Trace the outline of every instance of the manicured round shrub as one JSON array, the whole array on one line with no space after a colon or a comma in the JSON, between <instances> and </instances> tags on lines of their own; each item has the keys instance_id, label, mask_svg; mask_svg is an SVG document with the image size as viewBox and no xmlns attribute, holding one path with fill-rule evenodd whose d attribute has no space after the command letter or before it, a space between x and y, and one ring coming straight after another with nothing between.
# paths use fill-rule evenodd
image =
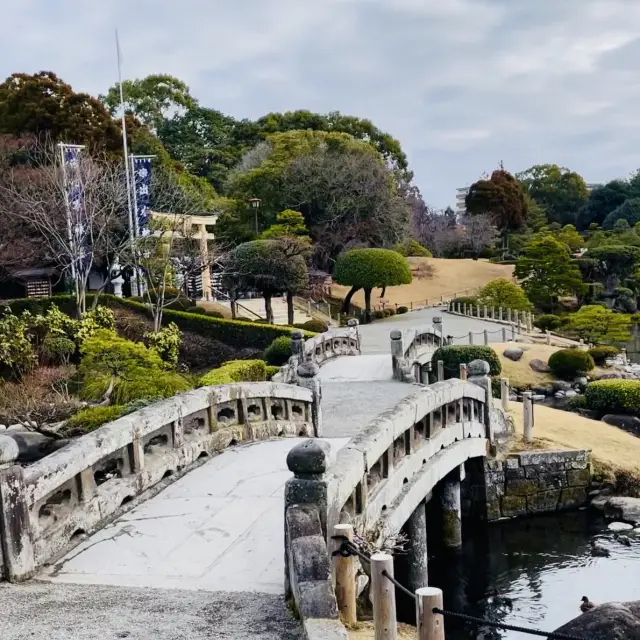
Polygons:
<instances>
[{"instance_id":1,"label":"manicured round shrub","mask_svg":"<svg viewBox=\"0 0 640 640\"><path fill-rule=\"evenodd\" d=\"M268 365L277 366L281 366L287 363L287 362L292 355L292 339L286 336L282 336L275 339L264 352L264 358Z\"/></svg>"},{"instance_id":2,"label":"manicured round shrub","mask_svg":"<svg viewBox=\"0 0 640 640\"><path fill-rule=\"evenodd\" d=\"M266 363L262 360L242 360L227 362L220 367L212 370L205 374L200 379L200 386L209 386L239 382L249 382L262 381L266 379Z\"/></svg>"},{"instance_id":3,"label":"manicured round shrub","mask_svg":"<svg viewBox=\"0 0 640 640\"><path fill-rule=\"evenodd\" d=\"M538 328L543 331L550 330L548 331L553 331L559 328L562 324L562 320L559 316L552 314L544 314L535 318L534 322L534 326Z\"/></svg>"},{"instance_id":4,"label":"manicured round shrub","mask_svg":"<svg viewBox=\"0 0 640 640\"><path fill-rule=\"evenodd\" d=\"M619 349L613 346L604 345L602 346L598 346L593 348L588 351L589 355L593 358L595 364L599 366L605 365L607 359L612 358L619 354Z\"/></svg>"},{"instance_id":5,"label":"manicured round shrub","mask_svg":"<svg viewBox=\"0 0 640 640\"><path fill-rule=\"evenodd\" d=\"M432 357L432 370L437 373L437 364L440 359L444 364L445 379L454 378L459 377L459 370L460 364L467 364L472 361L478 359L486 361L490 367L490 376L496 376L500 374L502 370L501 363L497 354L491 347L479 345L454 345L438 348L434 353Z\"/></svg>"},{"instance_id":6,"label":"manicured round shrub","mask_svg":"<svg viewBox=\"0 0 640 640\"><path fill-rule=\"evenodd\" d=\"M554 375L558 377L570 379L580 375L584 375L593 369L595 365L593 359L588 352L577 349L563 349L553 353L549 359L548 365Z\"/></svg>"},{"instance_id":7,"label":"manicured round shrub","mask_svg":"<svg viewBox=\"0 0 640 640\"><path fill-rule=\"evenodd\" d=\"M42 359L45 364L56 365L68 364L71 358L74 354L76 350L76 345L74 341L62 335L50 334L45 339L41 347L41 351Z\"/></svg>"},{"instance_id":8,"label":"manicured round shrub","mask_svg":"<svg viewBox=\"0 0 640 640\"><path fill-rule=\"evenodd\" d=\"M585 395L587 407L602 414L613 413L621 414L640 415L640 380L627 380L612 379L608 380L601 380L590 383L586 388Z\"/></svg>"},{"instance_id":9,"label":"manicured round shrub","mask_svg":"<svg viewBox=\"0 0 640 640\"><path fill-rule=\"evenodd\" d=\"M299 323L294 325L294 327L307 331L314 333L323 333L328 331L328 325L324 322L317 320L312 319L303 323Z\"/></svg>"},{"instance_id":10,"label":"manicured round shrub","mask_svg":"<svg viewBox=\"0 0 640 640\"><path fill-rule=\"evenodd\" d=\"M395 310L391 308L386 308L382 311L384 311L384 316L386 317L390 317L394 315L395 315Z\"/></svg>"},{"instance_id":11,"label":"manicured round shrub","mask_svg":"<svg viewBox=\"0 0 640 640\"><path fill-rule=\"evenodd\" d=\"M83 409L71 417L63 427L63 432L66 437L79 436L93 431L105 424L113 421L125 414L127 408L117 405L112 405L108 406L96 406Z\"/></svg>"},{"instance_id":12,"label":"manicured round shrub","mask_svg":"<svg viewBox=\"0 0 640 640\"><path fill-rule=\"evenodd\" d=\"M413 239L411 239L395 246L393 250L406 257L432 257L432 252L417 241Z\"/></svg>"},{"instance_id":13,"label":"manicured round shrub","mask_svg":"<svg viewBox=\"0 0 640 640\"><path fill-rule=\"evenodd\" d=\"M409 310L408 307L404 306L399 306L396 311L397 314L404 314L408 313Z\"/></svg>"}]
</instances>

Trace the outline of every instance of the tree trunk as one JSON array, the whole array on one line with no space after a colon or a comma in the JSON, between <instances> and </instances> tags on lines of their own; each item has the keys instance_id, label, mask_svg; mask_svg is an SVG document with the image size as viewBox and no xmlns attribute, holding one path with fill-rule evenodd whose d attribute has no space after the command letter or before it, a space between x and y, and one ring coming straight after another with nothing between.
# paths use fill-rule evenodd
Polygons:
<instances>
[{"instance_id":1,"label":"tree trunk","mask_svg":"<svg viewBox=\"0 0 640 640\"><path fill-rule=\"evenodd\" d=\"M371 298L372 288L364 288L365 306L365 323L371 322Z\"/></svg>"},{"instance_id":2,"label":"tree trunk","mask_svg":"<svg viewBox=\"0 0 640 640\"><path fill-rule=\"evenodd\" d=\"M237 316L237 308L236 299L234 298L230 298L230 307L232 319L236 320Z\"/></svg>"},{"instance_id":3,"label":"tree trunk","mask_svg":"<svg viewBox=\"0 0 640 640\"><path fill-rule=\"evenodd\" d=\"M272 298L271 294L264 294L265 306L266 320L267 324L273 324L273 315L272 302Z\"/></svg>"},{"instance_id":4,"label":"tree trunk","mask_svg":"<svg viewBox=\"0 0 640 640\"><path fill-rule=\"evenodd\" d=\"M286 297L287 304L288 322L289 326L294 324L294 312L293 297L293 293L287 290Z\"/></svg>"},{"instance_id":5,"label":"tree trunk","mask_svg":"<svg viewBox=\"0 0 640 640\"><path fill-rule=\"evenodd\" d=\"M386 292L386 286L382 287L380 297L381 298L383 298Z\"/></svg>"},{"instance_id":6,"label":"tree trunk","mask_svg":"<svg viewBox=\"0 0 640 640\"><path fill-rule=\"evenodd\" d=\"M350 312L352 296L361 288L353 286L345 298L342 305L341 312L347 314L351 313Z\"/></svg>"}]
</instances>

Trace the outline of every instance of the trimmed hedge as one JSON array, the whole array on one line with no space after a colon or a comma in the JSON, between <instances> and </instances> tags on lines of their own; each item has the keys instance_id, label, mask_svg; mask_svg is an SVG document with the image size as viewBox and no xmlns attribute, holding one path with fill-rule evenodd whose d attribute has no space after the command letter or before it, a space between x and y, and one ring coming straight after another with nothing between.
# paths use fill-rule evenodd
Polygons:
<instances>
[{"instance_id":1,"label":"trimmed hedge","mask_svg":"<svg viewBox=\"0 0 640 640\"><path fill-rule=\"evenodd\" d=\"M280 367L268 365L266 368L266 380L271 381L276 374L280 371Z\"/></svg>"},{"instance_id":2,"label":"trimmed hedge","mask_svg":"<svg viewBox=\"0 0 640 640\"><path fill-rule=\"evenodd\" d=\"M163 324L167 325L173 322L184 331L190 331L221 342L232 347L245 348L266 349L277 337L284 336L290 337L297 329L285 326L270 325L205 316L195 313L167 310L163 314ZM7 301L13 313L18 314L25 310L35 313L44 313L52 304L56 304L64 313L73 316L75 312L75 298L69 294L42 299L34 299L30 298ZM100 298L101 303L111 308L119 308L131 310L151 318L151 311L144 304L104 293ZM91 306L94 296L87 295L87 307ZM316 335L308 331L303 331L305 339Z\"/></svg>"},{"instance_id":3,"label":"trimmed hedge","mask_svg":"<svg viewBox=\"0 0 640 640\"><path fill-rule=\"evenodd\" d=\"M595 364L599 366L606 364L606 360L614 357L620 353L619 349L613 346L604 345L591 348L588 352L593 359Z\"/></svg>"},{"instance_id":4,"label":"trimmed hedge","mask_svg":"<svg viewBox=\"0 0 640 640\"><path fill-rule=\"evenodd\" d=\"M543 331L550 330L548 331L553 331L559 328L562 324L562 320L559 316L552 314L544 314L535 318L534 322L534 326L538 328Z\"/></svg>"},{"instance_id":5,"label":"trimmed hedge","mask_svg":"<svg viewBox=\"0 0 640 640\"><path fill-rule=\"evenodd\" d=\"M586 388L585 395L587 407L603 414L611 413L620 414L640 415L640 380L627 380L612 379L592 382Z\"/></svg>"},{"instance_id":6,"label":"trimmed hedge","mask_svg":"<svg viewBox=\"0 0 640 640\"><path fill-rule=\"evenodd\" d=\"M200 379L200 386L208 386L224 384L230 384L236 382L248 382L263 381L266 379L267 369L266 363L262 360L241 360L227 362L220 367L212 370L205 374Z\"/></svg>"},{"instance_id":7,"label":"trimmed hedge","mask_svg":"<svg viewBox=\"0 0 640 640\"><path fill-rule=\"evenodd\" d=\"M408 313L409 309L407 306L399 306L396 311L397 314L399 315Z\"/></svg>"},{"instance_id":8,"label":"trimmed hedge","mask_svg":"<svg viewBox=\"0 0 640 640\"><path fill-rule=\"evenodd\" d=\"M432 356L432 370L437 373L437 364L440 359L444 362L445 379L454 378L459 377L459 368L460 364L467 364L472 361L478 359L486 361L490 367L490 376L496 376L500 374L502 370L501 363L497 354L491 347L478 345L478 346L451 345L453 346L439 347Z\"/></svg>"},{"instance_id":9,"label":"trimmed hedge","mask_svg":"<svg viewBox=\"0 0 640 640\"><path fill-rule=\"evenodd\" d=\"M463 305L465 304L469 305L470 304L474 305L474 306L478 304L476 297L468 296L461 296L451 300L451 303Z\"/></svg>"},{"instance_id":10,"label":"trimmed hedge","mask_svg":"<svg viewBox=\"0 0 640 640\"><path fill-rule=\"evenodd\" d=\"M593 358L587 352L576 349L563 349L553 353L549 359L548 365L552 373L561 378L572 378L579 375L587 373L593 369L595 365Z\"/></svg>"},{"instance_id":11,"label":"trimmed hedge","mask_svg":"<svg viewBox=\"0 0 640 640\"><path fill-rule=\"evenodd\" d=\"M327 323L317 320L312 319L303 323L294 324L293 327L315 333L323 333L328 331L329 327Z\"/></svg>"},{"instance_id":12,"label":"trimmed hedge","mask_svg":"<svg viewBox=\"0 0 640 640\"><path fill-rule=\"evenodd\" d=\"M281 366L287 363L292 355L292 339L286 336L282 336L275 339L264 352L264 358L269 365L274 366Z\"/></svg>"}]
</instances>

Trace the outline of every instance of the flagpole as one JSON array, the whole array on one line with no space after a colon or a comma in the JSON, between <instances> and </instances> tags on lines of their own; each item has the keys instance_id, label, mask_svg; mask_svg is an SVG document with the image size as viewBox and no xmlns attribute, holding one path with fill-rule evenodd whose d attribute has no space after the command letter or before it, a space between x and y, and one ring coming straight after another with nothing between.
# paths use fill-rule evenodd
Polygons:
<instances>
[{"instance_id":1,"label":"flagpole","mask_svg":"<svg viewBox=\"0 0 640 640\"><path fill-rule=\"evenodd\" d=\"M117 28L115 34L117 54L118 70L120 101L122 113L122 130L124 159L126 178L130 240L133 262L134 260L134 276L131 280L132 295L137 295L140 289L138 280L139 278L135 247L135 231L133 215L132 196L132 181L130 173L128 147L126 131L126 123L124 97L122 82L121 63L121 53Z\"/></svg>"}]
</instances>

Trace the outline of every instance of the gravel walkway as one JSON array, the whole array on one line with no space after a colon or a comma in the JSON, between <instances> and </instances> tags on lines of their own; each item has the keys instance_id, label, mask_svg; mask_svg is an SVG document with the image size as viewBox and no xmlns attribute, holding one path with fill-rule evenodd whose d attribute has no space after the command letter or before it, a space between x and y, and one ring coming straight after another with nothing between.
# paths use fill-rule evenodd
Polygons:
<instances>
[{"instance_id":1,"label":"gravel walkway","mask_svg":"<svg viewBox=\"0 0 640 640\"><path fill-rule=\"evenodd\" d=\"M290 615L281 596L246 593L216 593L196 591L162 590L32 583L18 586L4 584L0 585L0 637L4 640L109 640L123 638L134 640L300 640L301 630L297 622Z\"/></svg>"}]
</instances>

